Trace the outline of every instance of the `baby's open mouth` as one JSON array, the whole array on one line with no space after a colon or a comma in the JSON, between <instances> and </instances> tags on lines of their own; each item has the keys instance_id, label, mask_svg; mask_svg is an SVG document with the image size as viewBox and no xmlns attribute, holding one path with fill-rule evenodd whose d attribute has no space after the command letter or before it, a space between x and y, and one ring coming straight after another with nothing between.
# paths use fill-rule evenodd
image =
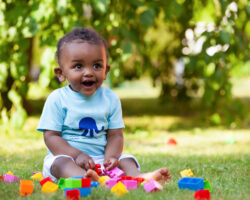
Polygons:
<instances>
[{"instance_id":1,"label":"baby's open mouth","mask_svg":"<svg viewBox=\"0 0 250 200\"><path fill-rule=\"evenodd\" d=\"M91 86L96 82L94 81L90 81L92 80L88 81L84 81L81 83L85 86Z\"/></svg>"}]
</instances>

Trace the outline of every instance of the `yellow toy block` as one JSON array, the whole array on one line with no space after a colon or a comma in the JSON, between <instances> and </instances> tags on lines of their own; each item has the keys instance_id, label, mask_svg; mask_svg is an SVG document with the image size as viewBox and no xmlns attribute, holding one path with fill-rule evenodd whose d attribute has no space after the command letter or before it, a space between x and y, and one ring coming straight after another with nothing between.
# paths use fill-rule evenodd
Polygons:
<instances>
[{"instance_id":1,"label":"yellow toy block","mask_svg":"<svg viewBox=\"0 0 250 200\"><path fill-rule=\"evenodd\" d=\"M107 176L101 176L98 180L98 181L101 185L105 185L106 180L111 179Z\"/></svg>"},{"instance_id":2,"label":"yellow toy block","mask_svg":"<svg viewBox=\"0 0 250 200\"><path fill-rule=\"evenodd\" d=\"M47 181L47 182L43 184L42 188L42 192L45 193L49 194L50 193L56 192L58 189L58 185L49 181Z\"/></svg>"},{"instance_id":3,"label":"yellow toy block","mask_svg":"<svg viewBox=\"0 0 250 200\"><path fill-rule=\"evenodd\" d=\"M43 176L41 172L39 172L37 173L32 176L31 177L32 180L36 180L40 181L43 180Z\"/></svg>"},{"instance_id":4,"label":"yellow toy block","mask_svg":"<svg viewBox=\"0 0 250 200\"><path fill-rule=\"evenodd\" d=\"M13 175L15 175L10 171L6 174Z\"/></svg>"},{"instance_id":5,"label":"yellow toy block","mask_svg":"<svg viewBox=\"0 0 250 200\"><path fill-rule=\"evenodd\" d=\"M180 172L180 173L182 177L194 177L194 175L192 171L190 170L192 169L187 169Z\"/></svg>"},{"instance_id":6,"label":"yellow toy block","mask_svg":"<svg viewBox=\"0 0 250 200\"><path fill-rule=\"evenodd\" d=\"M111 193L115 193L117 196L118 197L119 197L127 193L128 193L128 191L125 186L122 182L118 182L117 184L112 187L111 192Z\"/></svg>"}]
</instances>

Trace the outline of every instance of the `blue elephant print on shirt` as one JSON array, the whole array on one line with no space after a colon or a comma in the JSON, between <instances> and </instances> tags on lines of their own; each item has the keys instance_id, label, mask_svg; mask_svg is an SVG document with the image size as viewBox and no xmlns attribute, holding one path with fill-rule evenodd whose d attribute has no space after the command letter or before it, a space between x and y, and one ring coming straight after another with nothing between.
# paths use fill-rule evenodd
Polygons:
<instances>
[{"instance_id":1,"label":"blue elephant print on shirt","mask_svg":"<svg viewBox=\"0 0 250 200\"><path fill-rule=\"evenodd\" d=\"M82 118L79 123L79 128L80 130L84 130L84 133L83 131L82 136L86 136L90 131L90 137L93 137L94 135L94 130L96 134L97 134L102 131L104 130L104 126L102 126L101 130L98 130L96 123L96 122L93 118L89 117L84 117L86 118Z\"/></svg>"}]
</instances>

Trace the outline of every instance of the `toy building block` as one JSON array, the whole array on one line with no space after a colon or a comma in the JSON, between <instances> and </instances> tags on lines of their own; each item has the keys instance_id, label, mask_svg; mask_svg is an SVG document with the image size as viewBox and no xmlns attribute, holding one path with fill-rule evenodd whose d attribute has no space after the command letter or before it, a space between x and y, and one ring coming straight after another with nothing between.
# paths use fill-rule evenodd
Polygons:
<instances>
[{"instance_id":1,"label":"toy building block","mask_svg":"<svg viewBox=\"0 0 250 200\"><path fill-rule=\"evenodd\" d=\"M33 176L34 175L40 172L41 171L35 171L37 172L33 172Z\"/></svg>"},{"instance_id":2,"label":"toy building block","mask_svg":"<svg viewBox=\"0 0 250 200\"><path fill-rule=\"evenodd\" d=\"M73 177L70 178L74 179L81 179L85 177L82 176L77 176Z\"/></svg>"},{"instance_id":3,"label":"toy building block","mask_svg":"<svg viewBox=\"0 0 250 200\"><path fill-rule=\"evenodd\" d=\"M103 172L104 174L109 176L111 178L120 178L118 177L124 176L125 173L117 167L112 168L114 169L108 170L104 169Z\"/></svg>"},{"instance_id":4,"label":"toy building block","mask_svg":"<svg viewBox=\"0 0 250 200\"><path fill-rule=\"evenodd\" d=\"M179 189L187 189L196 191L199 190L204 189L204 183L203 178L187 177L186 177L182 178L182 179L178 181L178 185Z\"/></svg>"},{"instance_id":5,"label":"toy building block","mask_svg":"<svg viewBox=\"0 0 250 200\"><path fill-rule=\"evenodd\" d=\"M121 180L133 180L133 177L129 176L123 176L122 175Z\"/></svg>"},{"instance_id":6,"label":"toy building block","mask_svg":"<svg viewBox=\"0 0 250 200\"><path fill-rule=\"evenodd\" d=\"M124 184L127 190L132 190L137 189L138 184L136 180L122 180L121 182Z\"/></svg>"},{"instance_id":7,"label":"toy building block","mask_svg":"<svg viewBox=\"0 0 250 200\"><path fill-rule=\"evenodd\" d=\"M145 179L141 177L137 177L135 178L131 179L134 180L135 180L139 183L145 182L144 181Z\"/></svg>"},{"instance_id":8,"label":"toy building block","mask_svg":"<svg viewBox=\"0 0 250 200\"><path fill-rule=\"evenodd\" d=\"M87 187L83 188L79 188L80 192L80 196L83 197L85 197L91 194L91 187L87 188Z\"/></svg>"},{"instance_id":9,"label":"toy building block","mask_svg":"<svg viewBox=\"0 0 250 200\"><path fill-rule=\"evenodd\" d=\"M3 179L3 175L1 174L0 174L0 179L4 180Z\"/></svg>"},{"instance_id":10,"label":"toy building block","mask_svg":"<svg viewBox=\"0 0 250 200\"><path fill-rule=\"evenodd\" d=\"M98 181L101 185L105 185L106 180L111 179L107 176L101 176L98 180Z\"/></svg>"},{"instance_id":11,"label":"toy building block","mask_svg":"<svg viewBox=\"0 0 250 200\"><path fill-rule=\"evenodd\" d=\"M101 176L103 173L101 169L101 165L99 164L95 164L95 170L98 175Z\"/></svg>"},{"instance_id":12,"label":"toy building block","mask_svg":"<svg viewBox=\"0 0 250 200\"><path fill-rule=\"evenodd\" d=\"M106 187L106 188L110 189L111 188L115 185L116 185L119 179L115 178L111 178L105 181Z\"/></svg>"},{"instance_id":13,"label":"toy building block","mask_svg":"<svg viewBox=\"0 0 250 200\"><path fill-rule=\"evenodd\" d=\"M144 185L144 189L147 193L155 191L162 190L163 188L159 182L155 181L152 179L150 179L149 182L145 182Z\"/></svg>"},{"instance_id":14,"label":"toy building block","mask_svg":"<svg viewBox=\"0 0 250 200\"><path fill-rule=\"evenodd\" d=\"M81 181L81 187L91 187L91 179L87 178L82 178Z\"/></svg>"},{"instance_id":15,"label":"toy building block","mask_svg":"<svg viewBox=\"0 0 250 200\"><path fill-rule=\"evenodd\" d=\"M50 177L47 177L45 178L40 181L40 185L43 186L46 182L50 181L48 182L53 182Z\"/></svg>"},{"instance_id":16,"label":"toy building block","mask_svg":"<svg viewBox=\"0 0 250 200\"><path fill-rule=\"evenodd\" d=\"M112 193L116 194L117 196L118 197L119 197L127 193L128 191L123 183L119 182L117 184L112 187L111 192Z\"/></svg>"},{"instance_id":17,"label":"toy building block","mask_svg":"<svg viewBox=\"0 0 250 200\"><path fill-rule=\"evenodd\" d=\"M42 185L42 192L45 193L49 194L50 193L56 192L58 189L58 185L52 182L48 181Z\"/></svg>"},{"instance_id":18,"label":"toy building block","mask_svg":"<svg viewBox=\"0 0 250 200\"><path fill-rule=\"evenodd\" d=\"M70 189L72 190L67 190L66 193L67 200L80 200L80 190L78 189Z\"/></svg>"},{"instance_id":19,"label":"toy building block","mask_svg":"<svg viewBox=\"0 0 250 200\"><path fill-rule=\"evenodd\" d=\"M64 187L67 188L81 188L82 186L82 180L80 179L76 179L68 178L64 180Z\"/></svg>"},{"instance_id":20,"label":"toy building block","mask_svg":"<svg viewBox=\"0 0 250 200\"><path fill-rule=\"evenodd\" d=\"M10 175L15 175L10 171L9 170L7 174Z\"/></svg>"},{"instance_id":21,"label":"toy building block","mask_svg":"<svg viewBox=\"0 0 250 200\"><path fill-rule=\"evenodd\" d=\"M212 189L210 184L208 180L204 180L204 190L207 189L211 192L212 192Z\"/></svg>"},{"instance_id":22,"label":"toy building block","mask_svg":"<svg viewBox=\"0 0 250 200\"><path fill-rule=\"evenodd\" d=\"M15 176L16 175L5 174L3 178L3 181L6 183L18 182L20 180L19 177Z\"/></svg>"},{"instance_id":23,"label":"toy building block","mask_svg":"<svg viewBox=\"0 0 250 200\"><path fill-rule=\"evenodd\" d=\"M36 180L40 181L44 179L42 174L43 173L39 172L37 173L32 176L31 177L32 180Z\"/></svg>"},{"instance_id":24,"label":"toy building block","mask_svg":"<svg viewBox=\"0 0 250 200\"><path fill-rule=\"evenodd\" d=\"M101 184L99 182L95 181L91 181L91 187L97 187Z\"/></svg>"},{"instance_id":25,"label":"toy building block","mask_svg":"<svg viewBox=\"0 0 250 200\"><path fill-rule=\"evenodd\" d=\"M195 192L194 197L196 200L210 200L211 196L210 198L210 194L209 190L199 190Z\"/></svg>"},{"instance_id":26,"label":"toy building block","mask_svg":"<svg viewBox=\"0 0 250 200\"><path fill-rule=\"evenodd\" d=\"M168 145L177 145L178 143L177 142L174 138L170 138L167 142Z\"/></svg>"},{"instance_id":27,"label":"toy building block","mask_svg":"<svg viewBox=\"0 0 250 200\"><path fill-rule=\"evenodd\" d=\"M80 194L80 197L85 197L91 194L91 188L74 188L78 190L79 190ZM66 192L70 190L72 190L72 188L65 188L64 191L64 196L66 196Z\"/></svg>"},{"instance_id":28,"label":"toy building block","mask_svg":"<svg viewBox=\"0 0 250 200\"><path fill-rule=\"evenodd\" d=\"M20 192L20 196L24 196L32 194L34 189L34 185L32 181L28 180L20 180L19 190Z\"/></svg>"},{"instance_id":29,"label":"toy building block","mask_svg":"<svg viewBox=\"0 0 250 200\"><path fill-rule=\"evenodd\" d=\"M192 171L190 170L192 169L187 169L180 172L180 173L182 177L194 177L194 175Z\"/></svg>"},{"instance_id":30,"label":"toy building block","mask_svg":"<svg viewBox=\"0 0 250 200\"><path fill-rule=\"evenodd\" d=\"M60 178L58 182L58 185L59 189L64 189L65 187L64 182L65 184L65 179L64 178Z\"/></svg>"}]
</instances>

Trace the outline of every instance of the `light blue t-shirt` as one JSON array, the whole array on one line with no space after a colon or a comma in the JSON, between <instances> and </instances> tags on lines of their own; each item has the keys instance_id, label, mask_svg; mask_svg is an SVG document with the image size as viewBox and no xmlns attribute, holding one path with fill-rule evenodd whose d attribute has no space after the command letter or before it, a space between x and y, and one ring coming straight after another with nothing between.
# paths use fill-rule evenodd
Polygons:
<instances>
[{"instance_id":1,"label":"light blue t-shirt","mask_svg":"<svg viewBox=\"0 0 250 200\"><path fill-rule=\"evenodd\" d=\"M46 100L40 120L37 129L38 131L51 130L61 132L61 136L72 146L91 156L104 155L106 144L107 144L106 135L108 129L113 129L124 128L124 124L122 118L122 113L121 104L119 98L112 90L102 87L101 87L91 96L85 96L80 93L73 91L69 85L64 87L57 89L50 94Z\"/></svg>"}]
</instances>

